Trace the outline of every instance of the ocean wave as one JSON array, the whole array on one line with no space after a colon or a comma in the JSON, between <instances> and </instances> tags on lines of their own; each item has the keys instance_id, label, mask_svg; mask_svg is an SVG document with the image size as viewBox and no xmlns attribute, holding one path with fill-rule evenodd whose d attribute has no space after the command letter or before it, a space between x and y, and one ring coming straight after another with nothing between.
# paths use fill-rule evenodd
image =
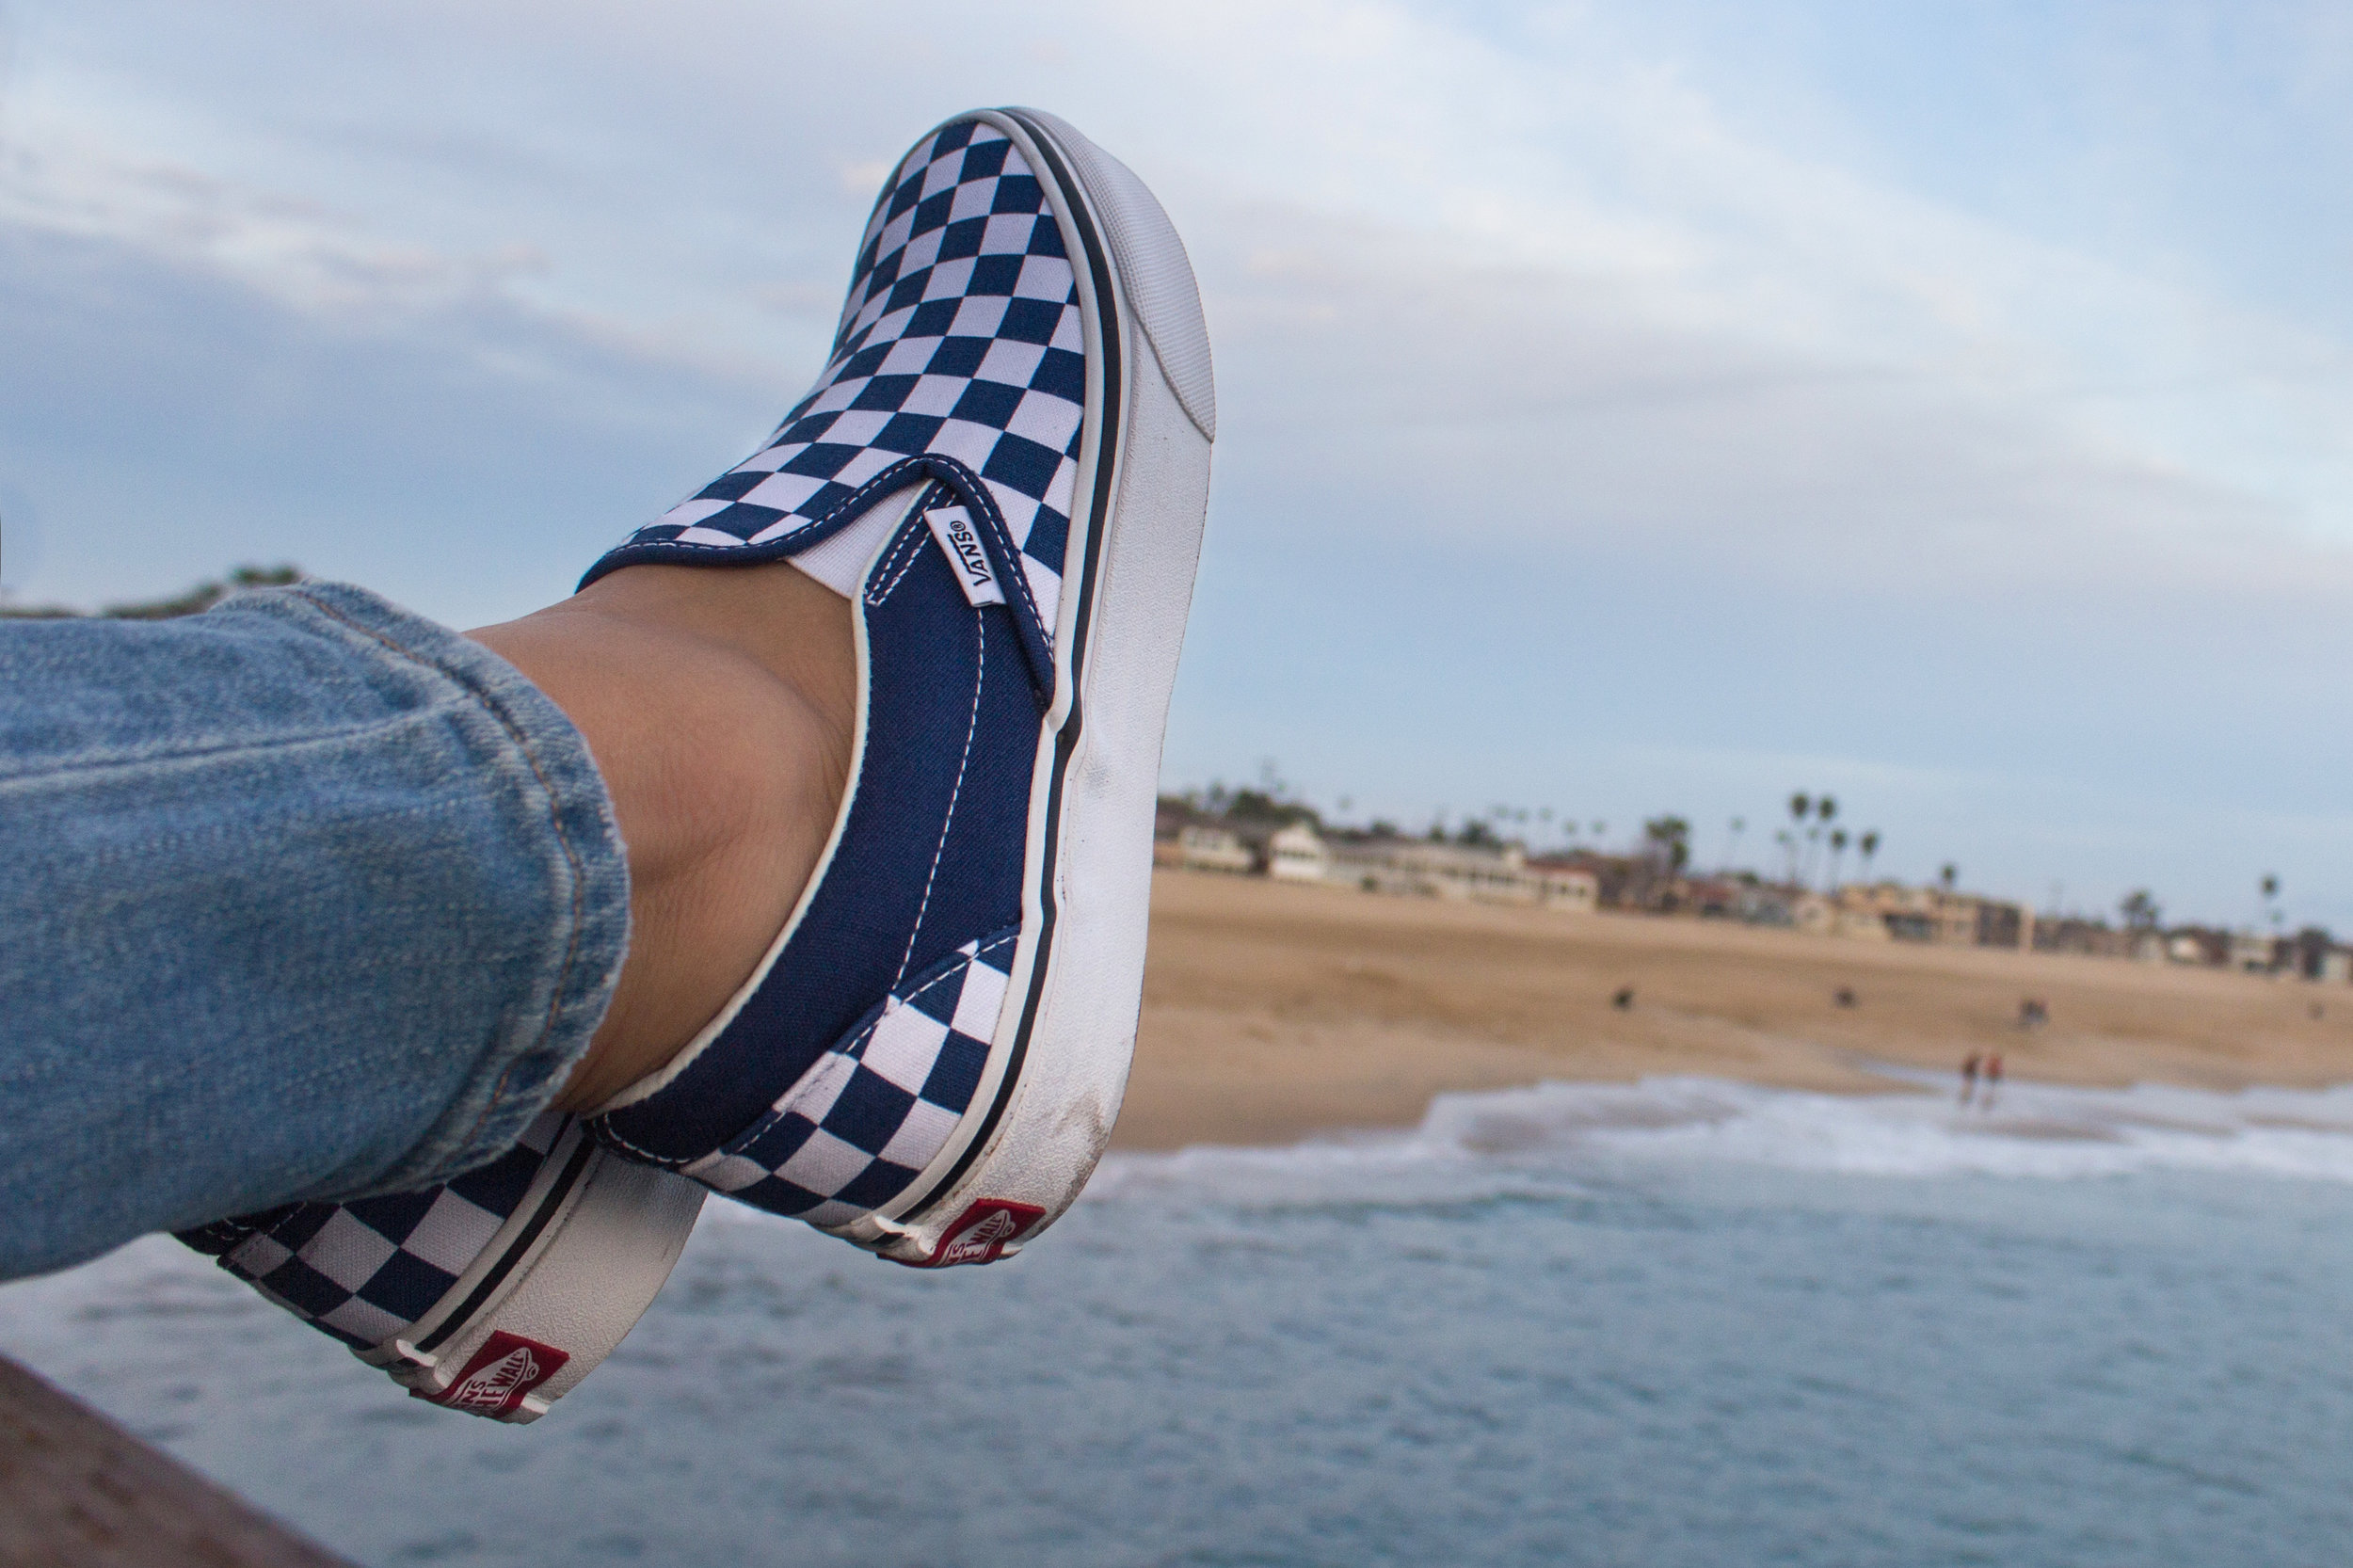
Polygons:
<instances>
[{"instance_id":1,"label":"ocean wave","mask_svg":"<svg viewBox=\"0 0 2353 1568\"><path fill-rule=\"evenodd\" d=\"M1440 1095L1413 1130L1327 1137L1279 1149L1199 1146L1173 1154L1112 1156L1096 1184L1100 1195L1187 1185L1311 1188L1322 1192L1391 1176L1453 1175L1441 1188L1495 1190L1497 1180L1546 1189L1625 1161L1734 1162L1783 1169L1889 1176L1987 1176L2056 1180L2169 1170L2243 1173L2353 1184L2353 1086L2316 1090L2260 1088L2226 1094L2149 1083L2116 1090L2009 1082L1987 1103L1961 1104L1947 1077L1892 1067L1881 1070L1905 1089L1881 1095L1830 1095L1696 1077L1654 1078L1628 1084L1555 1081L1512 1090Z\"/></svg>"}]
</instances>

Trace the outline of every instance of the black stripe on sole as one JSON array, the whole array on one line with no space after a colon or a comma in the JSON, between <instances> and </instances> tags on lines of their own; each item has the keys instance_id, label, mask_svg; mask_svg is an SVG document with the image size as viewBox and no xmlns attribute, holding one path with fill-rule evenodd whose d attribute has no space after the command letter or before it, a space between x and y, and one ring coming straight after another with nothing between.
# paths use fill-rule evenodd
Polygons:
<instances>
[{"instance_id":1,"label":"black stripe on sole","mask_svg":"<svg viewBox=\"0 0 2353 1568\"><path fill-rule=\"evenodd\" d=\"M1016 111L1004 111L1028 135L1045 159L1072 217L1093 278L1102 354L1103 425L1097 442L1093 504L1086 536L1087 552L1069 654L1072 681L1072 706L1056 738L1038 882L1041 912L1038 940L1021 1018L1000 1084L980 1128L949 1171L900 1216L901 1221L916 1221L936 1205L979 1158L1001 1119L1019 1082L1043 995L1058 914L1052 892L1064 778L1082 727L1082 677L1105 532L1111 509L1124 408L1124 334L1108 255L1083 191L1046 128Z\"/></svg>"},{"instance_id":2,"label":"black stripe on sole","mask_svg":"<svg viewBox=\"0 0 2353 1568\"><path fill-rule=\"evenodd\" d=\"M420 1352L430 1352L463 1329L507 1277L563 1206L564 1200L578 1182L597 1146L584 1128L575 1125L579 1137L571 1156L527 1224L460 1306L438 1328L415 1344Z\"/></svg>"}]
</instances>

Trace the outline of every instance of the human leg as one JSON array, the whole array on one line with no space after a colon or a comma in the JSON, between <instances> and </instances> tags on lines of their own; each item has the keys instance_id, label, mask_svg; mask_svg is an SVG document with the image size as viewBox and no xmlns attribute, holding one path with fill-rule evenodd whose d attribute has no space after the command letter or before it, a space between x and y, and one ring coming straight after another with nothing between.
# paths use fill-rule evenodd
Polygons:
<instances>
[{"instance_id":1,"label":"human leg","mask_svg":"<svg viewBox=\"0 0 2353 1568\"><path fill-rule=\"evenodd\" d=\"M469 633L520 668L578 725L604 776L629 853L632 882L632 950L595 1042L556 1103L562 1111L588 1111L663 1065L718 1012L760 959L804 888L840 808L855 720L855 660L847 602L789 564L776 563L720 573L653 565L617 572L534 616Z\"/></svg>"},{"instance_id":2,"label":"human leg","mask_svg":"<svg viewBox=\"0 0 2353 1568\"><path fill-rule=\"evenodd\" d=\"M573 720L601 773L629 854L630 946L596 1038L573 1065L565 1096L585 1104L659 1064L742 981L798 888L840 794L848 634L840 600L788 567L713 575L647 567L619 574L549 611L472 634L504 655ZM440 1184L349 1202L296 1203L182 1232L184 1239L423 1398L507 1421L530 1421L595 1368L633 1323L668 1274L701 1204L701 1187L597 1149L559 1102L494 1161Z\"/></svg>"},{"instance_id":3,"label":"human leg","mask_svg":"<svg viewBox=\"0 0 2353 1568\"><path fill-rule=\"evenodd\" d=\"M200 616L168 622L13 622L0 628L0 1067L8 1155L0 1160L0 1276L60 1268L143 1233L304 1198L338 1198L426 1185L492 1159L517 1140L587 1048L621 966L627 933L627 867L605 792L574 726L512 666L477 646L357 589L321 584L243 597Z\"/></svg>"},{"instance_id":4,"label":"human leg","mask_svg":"<svg viewBox=\"0 0 2353 1568\"><path fill-rule=\"evenodd\" d=\"M640 905L640 954L655 952L657 918L701 969L650 982L640 1003L618 1003L568 1092L608 1149L812 1223L905 1263L984 1262L1016 1249L1075 1198L1107 1139L1134 1032L1159 742L1199 542L1213 415L1205 333L1182 247L1135 178L1051 117L1014 112L964 117L924 139L886 187L862 249L834 363L768 447L600 562L570 605L481 633L572 710L609 776L638 874L679 884L675 908ZM795 783L770 764L777 793L840 804L821 847L785 832L747 846L690 819L669 850L632 822L630 797L724 805L763 777L691 759L684 793L658 762L641 777L629 754L706 668L760 688L751 732L798 735L830 759L845 688L856 688L847 776ZM845 600L856 657L847 681L824 616L777 615L791 592L710 595L652 563L746 587L784 559ZM396 1334L367 1352L405 1379L429 1370L448 1402L530 1362L529 1345L473 1371L425 1367ZM308 1250L338 1217L367 1229L409 1219L356 1214L281 1217L285 1242ZM782 909L782 928L715 1011L711 994ZM243 1272L239 1254L276 1258L276 1236L254 1234L223 1259ZM694 624L622 624L694 600Z\"/></svg>"}]
</instances>

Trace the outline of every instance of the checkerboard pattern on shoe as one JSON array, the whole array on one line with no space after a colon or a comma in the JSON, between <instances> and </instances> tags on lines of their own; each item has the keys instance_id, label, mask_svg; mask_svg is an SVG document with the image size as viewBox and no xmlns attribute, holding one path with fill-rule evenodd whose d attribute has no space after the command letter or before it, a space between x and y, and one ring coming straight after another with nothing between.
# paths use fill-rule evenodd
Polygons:
<instances>
[{"instance_id":1,"label":"checkerboard pattern on shoe","mask_svg":"<svg viewBox=\"0 0 2353 1568\"><path fill-rule=\"evenodd\" d=\"M356 1348L371 1349L406 1331L441 1300L521 1203L568 1120L552 1112L536 1117L519 1144L498 1160L445 1185L342 1204L304 1203L179 1234L181 1239L305 1320Z\"/></svg>"},{"instance_id":2,"label":"checkerboard pattern on shoe","mask_svg":"<svg viewBox=\"0 0 2353 1568\"><path fill-rule=\"evenodd\" d=\"M1017 927L967 944L931 970L900 987L801 1077L765 1117L727 1146L682 1168L682 1173L729 1196L822 1226L844 1225L898 1195L945 1145L977 1090L1006 989Z\"/></svg>"},{"instance_id":3,"label":"checkerboard pattern on shoe","mask_svg":"<svg viewBox=\"0 0 2353 1568\"><path fill-rule=\"evenodd\" d=\"M831 359L816 385L760 451L635 535L594 567L588 580L622 566L712 552L750 552L756 559L795 553L846 524L866 505L928 472L994 516L1014 550L1043 636L1050 642L1058 603L1085 404L1085 360L1079 294L1061 232L1038 180L1000 131L968 120L950 126L915 147L884 188L864 234Z\"/></svg>"}]
</instances>

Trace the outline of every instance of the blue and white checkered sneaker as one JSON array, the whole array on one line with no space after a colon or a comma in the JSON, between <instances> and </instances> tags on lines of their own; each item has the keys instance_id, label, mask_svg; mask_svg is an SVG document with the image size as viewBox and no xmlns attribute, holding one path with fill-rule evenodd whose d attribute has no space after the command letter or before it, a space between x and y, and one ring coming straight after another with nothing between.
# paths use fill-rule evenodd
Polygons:
<instances>
[{"instance_id":1,"label":"blue and white checkered sneaker","mask_svg":"<svg viewBox=\"0 0 2353 1568\"><path fill-rule=\"evenodd\" d=\"M343 1203L300 1203L179 1233L179 1239L397 1380L421 1399L506 1421L532 1421L598 1365L643 1314L674 1265L704 1200L703 1187L616 1157L587 1139L575 1119L550 1112L536 1119L517 1146L493 1162L440 1186Z\"/></svg>"},{"instance_id":2,"label":"blue and white checkered sneaker","mask_svg":"<svg viewBox=\"0 0 2353 1568\"><path fill-rule=\"evenodd\" d=\"M1018 109L964 114L922 137L888 180L862 237L831 358L816 384L760 451L599 560L583 584L637 563L730 565L787 558L853 600L864 712L849 787L826 855L763 962L726 1008L668 1066L600 1109L589 1126L605 1146L915 1265L988 1260L1014 1249L1067 1208L1101 1156L1126 1082L1140 997L1160 746L1201 542L1215 412L1208 340L1189 261L1161 208L1134 175L1052 115Z\"/></svg>"}]
</instances>

